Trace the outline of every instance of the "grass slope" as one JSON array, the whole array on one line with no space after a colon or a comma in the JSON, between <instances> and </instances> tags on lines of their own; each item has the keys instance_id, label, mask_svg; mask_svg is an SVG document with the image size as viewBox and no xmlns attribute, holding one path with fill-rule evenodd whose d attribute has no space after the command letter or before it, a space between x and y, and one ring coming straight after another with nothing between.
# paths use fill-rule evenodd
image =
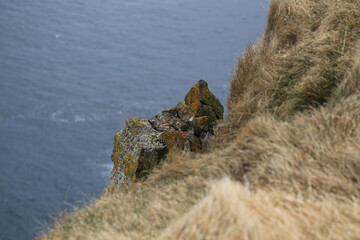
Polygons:
<instances>
[{"instance_id":1,"label":"grass slope","mask_svg":"<svg viewBox=\"0 0 360 240\"><path fill-rule=\"evenodd\" d=\"M360 0L273 0L270 6L267 25L264 35L256 46L250 46L245 55L240 58L237 69L232 78L228 104L228 114L226 124L219 129L217 146L212 152L193 156L171 153L164 163L152 172L147 180L105 194L93 203L68 215L61 217L41 239L243 239L359 239L360 233L360 42Z\"/></svg>"}]
</instances>

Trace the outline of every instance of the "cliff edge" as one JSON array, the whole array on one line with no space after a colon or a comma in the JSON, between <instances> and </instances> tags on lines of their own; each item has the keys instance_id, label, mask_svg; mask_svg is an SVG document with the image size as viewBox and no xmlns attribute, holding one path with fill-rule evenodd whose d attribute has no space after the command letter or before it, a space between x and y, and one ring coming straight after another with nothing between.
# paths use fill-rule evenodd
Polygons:
<instances>
[{"instance_id":1,"label":"cliff edge","mask_svg":"<svg viewBox=\"0 0 360 240\"><path fill-rule=\"evenodd\" d=\"M172 150L147 176L145 180L122 184L120 188L105 193L102 197L86 207L58 220L42 239L235 239L359 239L360 233L360 27L360 1L348 0L273 0L270 5L266 29L263 36L256 45L249 47L244 55L239 58L238 65L232 77L227 106L228 112L225 122L216 135L216 147L204 154L184 155ZM214 110L214 115L220 117L220 112ZM132 150L139 152L140 147Z\"/></svg>"}]
</instances>

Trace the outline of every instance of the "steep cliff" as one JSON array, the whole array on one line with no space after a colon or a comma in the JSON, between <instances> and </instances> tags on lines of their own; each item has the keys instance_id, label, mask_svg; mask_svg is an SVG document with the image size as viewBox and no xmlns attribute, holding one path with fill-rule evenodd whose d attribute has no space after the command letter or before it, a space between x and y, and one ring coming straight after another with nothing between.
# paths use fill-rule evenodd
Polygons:
<instances>
[{"instance_id":1,"label":"steep cliff","mask_svg":"<svg viewBox=\"0 0 360 240\"><path fill-rule=\"evenodd\" d=\"M351 239L358 239L360 235L360 42L360 1L348 0L273 0L270 6L266 30L261 40L241 57L232 79L228 103L228 113L225 123L216 134L216 147L208 153L189 157L171 151L162 165L154 168L145 181L139 181L130 185L124 184L121 189L106 193L94 203L70 216L60 219L43 239ZM196 106L196 102L189 96L189 101ZM219 111L214 111L214 116L220 116Z\"/></svg>"}]
</instances>

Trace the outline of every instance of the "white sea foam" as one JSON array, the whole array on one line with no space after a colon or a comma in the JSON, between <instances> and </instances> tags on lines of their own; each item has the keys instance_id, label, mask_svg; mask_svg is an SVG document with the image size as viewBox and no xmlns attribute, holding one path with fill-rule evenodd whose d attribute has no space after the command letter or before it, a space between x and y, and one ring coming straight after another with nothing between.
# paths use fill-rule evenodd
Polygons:
<instances>
[{"instance_id":1,"label":"white sea foam","mask_svg":"<svg viewBox=\"0 0 360 240\"><path fill-rule=\"evenodd\" d=\"M69 120L61 117L62 114L63 116L63 114L62 110L58 110L58 111L51 113L51 119L56 122L65 123L69 123Z\"/></svg>"},{"instance_id":2,"label":"white sea foam","mask_svg":"<svg viewBox=\"0 0 360 240\"><path fill-rule=\"evenodd\" d=\"M96 171L101 173L101 175L106 177L110 177L110 174L113 167L113 165L109 159L109 163L92 163L91 165L97 169Z\"/></svg>"},{"instance_id":3,"label":"white sea foam","mask_svg":"<svg viewBox=\"0 0 360 240\"><path fill-rule=\"evenodd\" d=\"M77 122L75 123L80 122L85 122L86 120L84 116L75 115L74 118L74 122Z\"/></svg>"}]
</instances>

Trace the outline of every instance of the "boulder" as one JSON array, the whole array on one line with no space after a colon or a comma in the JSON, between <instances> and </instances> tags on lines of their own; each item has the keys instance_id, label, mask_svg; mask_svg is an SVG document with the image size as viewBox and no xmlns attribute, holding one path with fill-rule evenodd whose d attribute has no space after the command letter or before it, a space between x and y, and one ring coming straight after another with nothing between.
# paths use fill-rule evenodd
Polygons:
<instances>
[{"instance_id":1,"label":"boulder","mask_svg":"<svg viewBox=\"0 0 360 240\"><path fill-rule=\"evenodd\" d=\"M111 174L110 181L110 185L115 185L125 181L130 182L134 181L136 177L140 177L146 174L146 172L158 164L160 159L164 157L167 151L167 144L160 139L160 132L154 129L151 125L148 120L135 117L127 119L123 128L114 138L114 144L113 151L111 158L114 164Z\"/></svg>"},{"instance_id":2,"label":"boulder","mask_svg":"<svg viewBox=\"0 0 360 240\"><path fill-rule=\"evenodd\" d=\"M109 186L114 186L124 182L132 182L146 175L149 170L159 163L169 150L176 149L188 152L199 152L208 150L211 146L214 140L214 126L223 119L223 107L220 102L210 91L207 83L203 80L201 80L193 86L185 97L185 103L179 102L176 107L162 111L149 120L137 118L137 117L127 119L123 128L120 132L115 135L113 152L111 158L114 164L111 174Z\"/></svg>"}]
</instances>

